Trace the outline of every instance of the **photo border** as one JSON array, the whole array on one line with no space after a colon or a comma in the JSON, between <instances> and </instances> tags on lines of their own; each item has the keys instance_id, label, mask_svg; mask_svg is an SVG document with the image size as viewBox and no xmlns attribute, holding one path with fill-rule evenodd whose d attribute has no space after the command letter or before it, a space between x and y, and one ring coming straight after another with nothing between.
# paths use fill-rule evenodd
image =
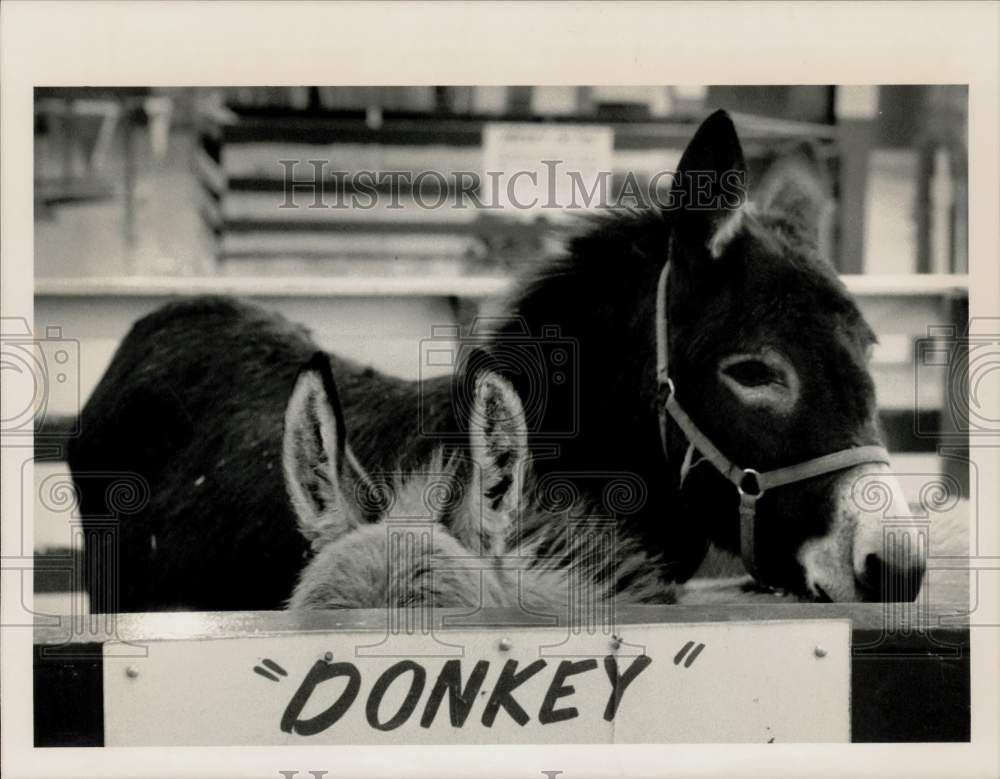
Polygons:
<instances>
[{"instance_id":1,"label":"photo border","mask_svg":"<svg viewBox=\"0 0 1000 779\"><path fill-rule=\"evenodd\" d=\"M990 3L753 4L653 3L528 5L436 3L423 5L256 3L31 2L8 0L0 8L0 171L0 300L3 316L33 318L32 87L65 85L422 84L726 84L825 83L844 84L962 83L969 84L969 250L971 318L1000 316L998 119L1000 6ZM327 770L329 776L398 775L402 765L414 776L512 775L534 777L561 770L561 777L683 775L852 776L997 776L999 650L997 629L972 628L972 744L814 745L396 747L40 749L32 748L32 628L4 627L0 678L4 769L8 776L265 776L280 777L279 770ZM2 447L3 546L14 543L10 517L21 513L19 449ZM1000 450L972 446L972 460L983 475L1000 473ZM3 571L2 613L17 613L22 588L9 586L11 571ZM1000 507L1000 479L981 479L980 507ZM997 592L981 591L980 610L992 624L1000 624ZM981 528L980 546L997 554L1000 523ZM31 390L23 381L3 385L15 404ZM989 407L999 408L996 386L989 386ZM25 577L24 596L30 599L30 577Z\"/></svg>"}]
</instances>

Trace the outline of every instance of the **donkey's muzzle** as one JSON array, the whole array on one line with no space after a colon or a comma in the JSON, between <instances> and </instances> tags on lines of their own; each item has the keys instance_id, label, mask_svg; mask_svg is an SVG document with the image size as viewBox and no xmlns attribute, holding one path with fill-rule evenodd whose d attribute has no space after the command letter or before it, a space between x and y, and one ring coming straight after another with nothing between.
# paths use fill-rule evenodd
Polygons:
<instances>
[{"instance_id":1,"label":"donkey's muzzle","mask_svg":"<svg viewBox=\"0 0 1000 779\"><path fill-rule=\"evenodd\" d=\"M865 601L882 602L910 602L915 600L922 586L926 568L926 563L913 548L906 544L900 544L894 548L888 548L880 554L871 553L865 558L862 570L856 573L857 586L863 595Z\"/></svg>"}]
</instances>

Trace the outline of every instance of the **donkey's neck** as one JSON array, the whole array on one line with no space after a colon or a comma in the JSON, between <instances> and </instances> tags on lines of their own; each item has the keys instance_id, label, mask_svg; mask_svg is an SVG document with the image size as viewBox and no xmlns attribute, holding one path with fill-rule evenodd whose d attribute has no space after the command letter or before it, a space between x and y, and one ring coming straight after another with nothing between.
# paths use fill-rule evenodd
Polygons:
<instances>
[{"instance_id":1,"label":"donkey's neck","mask_svg":"<svg viewBox=\"0 0 1000 779\"><path fill-rule=\"evenodd\" d=\"M532 425L535 439L575 439L588 448L589 462L596 464L604 459L589 438L606 425L644 423L651 410L655 392L654 321L656 279L666 259L669 232L666 222L657 212L643 211L591 218L592 228L569 242L566 255L549 263L523 281L508 305L508 316L495 339L494 350L514 361L524 349L524 331L532 342L542 345L563 338L575 353L565 382L550 381L546 388L527 386L534 376L516 376L523 399L547 395L526 412L543 416ZM560 403L568 403L575 412L576 430L567 430L567 409ZM619 462L628 448L607 451L607 461ZM562 448L566 452L574 448L570 440Z\"/></svg>"},{"instance_id":2,"label":"donkey's neck","mask_svg":"<svg viewBox=\"0 0 1000 779\"><path fill-rule=\"evenodd\" d=\"M605 492L610 482L622 476L637 480L643 496L624 511L605 506L605 512L619 520L623 536L636 539L647 549L664 552L664 567L670 577L685 578L696 568L705 547L704 527L680 515L677 473L681 459L667 465L660 441L655 377L655 294L657 279L666 259L670 230L666 219L658 212L644 210L595 219L591 230L569 242L567 254L524 281L507 308L511 317L493 342L501 364L516 365L524 349L524 330L535 342L544 343L549 325L575 350L568 380L533 387L534 376L526 374L510 377L522 398L536 398L536 406L526 408L537 490L543 491L552 480L568 479L587 501L607 502Z\"/></svg>"}]
</instances>

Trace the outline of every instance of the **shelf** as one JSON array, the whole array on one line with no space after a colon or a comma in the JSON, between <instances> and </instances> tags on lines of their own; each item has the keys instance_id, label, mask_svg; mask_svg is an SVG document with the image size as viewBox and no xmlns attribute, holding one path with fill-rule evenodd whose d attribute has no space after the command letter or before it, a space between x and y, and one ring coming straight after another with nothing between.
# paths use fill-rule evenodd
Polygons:
<instances>
[{"instance_id":1,"label":"shelf","mask_svg":"<svg viewBox=\"0 0 1000 779\"><path fill-rule=\"evenodd\" d=\"M311 276L289 277L182 277L160 276L69 278L65 277L38 278L35 282L35 297L70 297L74 298L101 297L164 297L194 295L233 295L247 297L292 298L380 297L393 298L420 297L456 297L473 300L493 297L502 294L510 288L511 280L506 276L482 276L412 277L317 277Z\"/></svg>"},{"instance_id":2,"label":"shelf","mask_svg":"<svg viewBox=\"0 0 1000 779\"><path fill-rule=\"evenodd\" d=\"M93 277L85 278L59 277L42 277L35 280L35 297L87 297L120 296L146 297L208 294L226 294L250 297L459 297L469 299L483 299L502 295L511 288L514 279L507 275L493 275L422 277L326 277L304 276L290 277L246 276L220 277L176 276ZM949 275L846 275L840 277L852 293L861 297L936 297L968 294L968 276L949 273Z\"/></svg>"},{"instance_id":3,"label":"shelf","mask_svg":"<svg viewBox=\"0 0 1000 779\"><path fill-rule=\"evenodd\" d=\"M949 296L955 294L967 295L969 288L969 277L964 274L845 274L840 276L852 294L862 297L926 297Z\"/></svg>"},{"instance_id":4,"label":"shelf","mask_svg":"<svg viewBox=\"0 0 1000 779\"><path fill-rule=\"evenodd\" d=\"M447 114L385 111L378 126L371 126L362 110L326 111L296 111L241 108L205 114L209 132L213 123L227 143L253 143L275 141L286 143L360 142L378 144L480 146L483 126L489 123L509 123L597 125L611 127L615 135L615 147L620 149L657 148L664 146L685 146L697 125L697 120L650 116L631 118L627 121L615 121L598 114L547 116L511 113L502 115L480 114L451 115ZM758 117L744 114L731 114L744 142L772 141L776 138L810 138L817 141L834 141L838 134L837 126Z\"/></svg>"}]
</instances>

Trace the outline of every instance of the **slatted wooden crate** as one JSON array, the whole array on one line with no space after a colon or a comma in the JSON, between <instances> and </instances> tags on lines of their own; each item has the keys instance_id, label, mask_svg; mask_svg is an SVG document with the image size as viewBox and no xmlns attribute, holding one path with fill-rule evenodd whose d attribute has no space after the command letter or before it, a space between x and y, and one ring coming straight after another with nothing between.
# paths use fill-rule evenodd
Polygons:
<instances>
[{"instance_id":1,"label":"slatted wooden crate","mask_svg":"<svg viewBox=\"0 0 1000 779\"><path fill-rule=\"evenodd\" d=\"M246 108L235 110L215 106L200 112L195 167L203 186L202 215L217 238L218 259L222 273L251 274L264 271L381 274L466 272L536 261L550 245L544 238L552 223L507 220L493 211L450 207L461 200L461 182L454 173L483 175L483 130L491 123L527 122L539 126L610 126L614 137L610 193L620 192L629 175L644 186L655 174L673 169L697 122L649 118L610 123L588 116L474 115L453 116L381 111L375 120L363 111L280 111ZM837 131L833 126L737 116L737 123L754 179L779 152L804 141L812 144L832 175L836 171ZM285 182L289 169L299 181L312 182L327 175L323 204L340 204L359 192L345 184L336 185L331 172L403 172L419 185L423 203L443 203L438 209L415 208L415 194L405 181L370 187L379 194L372 208L309 208L317 201L307 185L296 192L292 209Z\"/></svg>"}]
</instances>

